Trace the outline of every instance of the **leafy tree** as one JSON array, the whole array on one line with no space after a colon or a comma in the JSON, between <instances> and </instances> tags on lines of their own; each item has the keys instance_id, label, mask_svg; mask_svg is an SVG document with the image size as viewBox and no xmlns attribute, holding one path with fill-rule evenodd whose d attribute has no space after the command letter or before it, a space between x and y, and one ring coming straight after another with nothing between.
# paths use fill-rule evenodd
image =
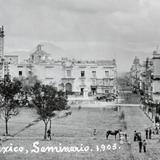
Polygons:
<instances>
[{"instance_id":1,"label":"leafy tree","mask_svg":"<svg viewBox=\"0 0 160 160\"><path fill-rule=\"evenodd\" d=\"M62 91L58 91L52 86L48 85L44 85L40 83L36 83L32 88L32 101L34 108L37 110L37 114L41 117L40 118L44 123L45 127L44 134L44 139L48 138L47 137L47 126L49 121L56 115L56 111L68 110L69 108L67 105L67 101L63 92Z\"/></svg>"},{"instance_id":2,"label":"leafy tree","mask_svg":"<svg viewBox=\"0 0 160 160\"><path fill-rule=\"evenodd\" d=\"M5 122L5 134L8 135L9 135L8 126L8 122L11 117L14 116L18 115L19 111L19 109L18 109L21 102L21 93L22 85L20 81L16 80L11 81L8 75L0 82L0 113L3 118L4 118Z\"/></svg>"},{"instance_id":3,"label":"leafy tree","mask_svg":"<svg viewBox=\"0 0 160 160\"><path fill-rule=\"evenodd\" d=\"M16 81L20 81L22 84L22 86L21 99L24 100L20 103L22 103L22 107L23 106L31 107L29 102L31 99L31 89L36 83L40 83L40 82L37 78L37 76L31 74L29 75L27 76L29 77L16 77L12 80Z\"/></svg>"}]
</instances>

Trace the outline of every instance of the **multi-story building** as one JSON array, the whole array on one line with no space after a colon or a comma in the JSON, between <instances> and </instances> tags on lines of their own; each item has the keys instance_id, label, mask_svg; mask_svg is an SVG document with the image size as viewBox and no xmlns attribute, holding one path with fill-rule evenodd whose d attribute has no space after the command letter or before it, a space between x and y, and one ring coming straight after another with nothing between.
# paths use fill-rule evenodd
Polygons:
<instances>
[{"instance_id":1,"label":"multi-story building","mask_svg":"<svg viewBox=\"0 0 160 160\"><path fill-rule=\"evenodd\" d=\"M131 79L132 84L134 88L139 88L139 89L143 94L145 96L146 102L159 103L160 103L160 53L157 52L159 51L154 51L153 53L153 57L151 58L146 58L146 62L145 60L142 65L139 62L139 60L134 60L134 62L130 71Z\"/></svg>"},{"instance_id":2,"label":"multi-story building","mask_svg":"<svg viewBox=\"0 0 160 160\"><path fill-rule=\"evenodd\" d=\"M62 58L61 60L55 60L51 59L49 54L42 50L41 45L38 45L36 51L30 55L29 59L24 63L10 64L9 63L10 69L10 74L12 78L15 77L26 77L30 75L36 75L38 79L44 83L45 84L49 84L53 85L57 88L67 92L69 93L73 93L73 92L78 94L85 95L91 94L93 95L97 93L116 93L117 89L116 84L117 69L115 60L108 60L86 61L82 61L70 60L66 58Z\"/></svg>"},{"instance_id":3,"label":"multi-story building","mask_svg":"<svg viewBox=\"0 0 160 160\"><path fill-rule=\"evenodd\" d=\"M4 30L3 26L1 27L0 28L0 79L4 77Z\"/></svg>"},{"instance_id":4,"label":"multi-story building","mask_svg":"<svg viewBox=\"0 0 160 160\"><path fill-rule=\"evenodd\" d=\"M130 81L134 92L136 92L140 90L140 86L141 80L140 78L142 66L141 67L140 61L136 56L131 67L130 72Z\"/></svg>"},{"instance_id":5,"label":"multi-story building","mask_svg":"<svg viewBox=\"0 0 160 160\"><path fill-rule=\"evenodd\" d=\"M148 101L152 99L152 75L151 77L153 70L153 64L152 59L148 58L145 59L147 60L143 62L141 70L140 81L141 79L140 83L141 81L140 89L141 93L146 96Z\"/></svg>"},{"instance_id":6,"label":"multi-story building","mask_svg":"<svg viewBox=\"0 0 160 160\"><path fill-rule=\"evenodd\" d=\"M156 51L154 51L153 53L153 57L152 59L153 63L153 67L152 82L152 93L153 101L156 103L160 103L160 53L159 53Z\"/></svg>"}]
</instances>

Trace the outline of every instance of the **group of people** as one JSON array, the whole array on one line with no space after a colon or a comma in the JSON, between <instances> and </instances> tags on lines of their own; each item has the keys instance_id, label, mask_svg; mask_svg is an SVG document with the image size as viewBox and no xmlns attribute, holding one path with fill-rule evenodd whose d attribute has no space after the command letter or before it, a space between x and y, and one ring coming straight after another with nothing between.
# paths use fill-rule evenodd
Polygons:
<instances>
[{"instance_id":1,"label":"group of people","mask_svg":"<svg viewBox=\"0 0 160 160\"><path fill-rule=\"evenodd\" d=\"M145 154L146 150L147 143L145 139L143 141L142 139L141 132L134 131L134 141L138 141L139 147L139 151L141 154L142 150L142 148ZM150 132L149 131L149 133L150 133ZM150 136L151 138L151 135ZM146 137L146 139L147 139L147 138Z\"/></svg>"},{"instance_id":2,"label":"group of people","mask_svg":"<svg viewBox=\"0 0 160 160\"><path fill-rule=\"evenodd\" d=\"M159 132L158 128L157 128L153 131L151 127L150 128L146 128L145 131L145 135L146 141L145 138L143 141L142 139L141 132L138 132L134 131L134 141L138 141L139 145L139 152L142 152L142 147L143 149L143 151L146 152L147 141L146 143L147 138L148 139L152 139L152 134L154 133L158 134Z\"/></svg>"},{"instance_id":3,"label":"group of people","mask_svg":"<svg viewBox=\"0 0 160 160\"><path fill-rule=\"evenodd\" d=\"M152 137L152 129L151 128L147 128L145 131L146 139L151 139Z\"/></svg>"}]
</instances>

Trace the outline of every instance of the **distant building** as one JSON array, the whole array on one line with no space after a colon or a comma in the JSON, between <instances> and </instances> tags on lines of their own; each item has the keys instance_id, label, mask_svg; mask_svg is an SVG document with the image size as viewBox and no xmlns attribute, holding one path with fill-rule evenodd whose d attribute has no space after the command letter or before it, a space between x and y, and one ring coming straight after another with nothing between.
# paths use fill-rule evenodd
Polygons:
<instances>
[{"instance_id":1,"label":"distant building","mask_svg":"<svg viewBox=\"0 0 160 160\"><path fill-rule=\"evenodd\" d=\"M4 55L5 61L9 63L10 64L18 64L19 61L18 60L19 56L18 58L18 55Z\"/></svg>"},{"instance_id":2,"label":"distant building","mask_svg":"<svg viewBox=\"0 0 160 160\"><path fill-rule=\"evenodd\" d=\"M130 81L134 92L136 92L140 90L141 81L140 77L142 66L141 66L139 58L135 57L132 65L130 71Z\"/></svg>"},{"instance_id":3,"label":"distant building","mask_svg":"<svg viewBox=\"0 0 160 160\"><path fill-rule=\"evenodd\" d=\"M157 103L157 102L160 103L160 53L157 53L155 50L153 53L153 59L152 57L153 64L153 68L152 83L152 87L153 93L152 91L153 101Z\"/></svg>"},{"instance_id":4,"label":"distant building","mask_svg":"<svg viewBox=\"0 0 160 160\"><path fill-rule=\"evenodd\" d=\"M144 61L142 65L140 79L141 79L140 83L141 81L140 90L141 94L145 96L147 102L151 101L152 99L152 79L153 67L153 63L152 58L146 58L146 60Z\"/></svg>"},{"instance_id":5,"label":"distant building","mask_svg":"<svg viewBox=\"0 0 160 160\"><path fill-rule=\"evenodd\" d=\"M130 78L133 88L137 89L142 95L144 95L146 103L160 103L160 53L157 52L159 51L154 51L153 53L153 57L151 58L146 58L146 62L145 60L142 65L136 57L130 71Z\"/></svg>"},{"instance_id":6,"label":"distant building","mask_svg":"<svg viewBox=\"0 0 160 160\"><path fill-rule=\"evenodd\" d=\"M4 35L5 37L4 32L4 27L2 27L4 26L0 27L0 79L2 79L3 78L5 73L4 72L4 64L3 66L4 62Z\"/></svg>"},{"instance_id":7,"label":"distant building","mask_svg":"<svg viewBox=\"0 0 160 160\"><path fill-rule=\"evenodd\" d=\"M10 74L12 78L15 77L26 77L30 75L36 75L40 81L41 80L43 84L50 84L56 87L57 89L65 91L69 93L75 93L88 96L86 95L90 94L93 95L99 93L116 93L117 91L116 79L117 73L117 68L115 59L111 60L84 61L72 60L65 58L60 59L62 60L55 60L51 59L49 54L42 50L41 45L38 45L36 51L31 54L28 60L24 63L15 63L9 64L10 66Z\"/></svg>"}]
</instances>

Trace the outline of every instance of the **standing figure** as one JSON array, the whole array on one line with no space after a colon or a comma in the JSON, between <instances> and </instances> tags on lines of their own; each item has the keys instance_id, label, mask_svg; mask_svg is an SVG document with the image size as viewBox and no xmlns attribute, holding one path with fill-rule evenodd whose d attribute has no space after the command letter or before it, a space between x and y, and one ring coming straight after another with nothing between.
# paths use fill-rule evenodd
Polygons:
<instances>
[{"instance_id":1,"label":"standing figure","mask_svg":"<svg viewBox=\"0 0 160 160\"><path fill-rule=\"evenodd\" d=\"M148 131L149 133L148 129L148 127L145 131L146 135L146 139L148 139Z\"/></svg>"},{"instance_id":2,"label":"standing figure","mask_svg":"<svg viewBox=\"0 0 160 160\"><path fill-rule=\"evenodd\" d=\"M159 134L159 131L157 125L155 129L156 130L156 134Z\"/></svg>"},{"instance_id":3,"label":"standing figure","mask_svg":"<svg viewBox=\"0 0 160 160\"><path fill-rule=\"evenodd\" d=\"M135 129L134 134L134 141L138 140L137 139L137 134Z\"/></svg>"},{"instance_id":4,"label":"standing figure","mask_svg":"<svg viewBox=\"0 0 160 160\"><path fill-rule=\"evenodd\" d=\"M149 132L149 139L151 139L152 131L150 127Z\"/></svg>"},{"instance_id":5,"label":"standing figure","mask_svg":"<svg viewBox=\"0 0 160 160\"><path fill-rule=\"evenodd\" d=\"M139 142L139 150L140 154L142 150L142 146L143 144L141 140Z\"/></svg>"},{"instance_id":6,"label":"standing figure","mask_svg":"<svg viewBox=\"0 0 160 160\"><path fill-rule=\"evenodd\" d=\"M95 128L93 131L93 136L96 136L97 132L97 130Z\"/></svg>"},{"instance_id":7,"label":"standing figure","mask_svg":"<svg viewBox=\"0 0 160 160\"><path fill-rule=\"evenodd\" d=\"M142 139L141 132L138 132L137 135L137 139L138 141L142 141Z\"/></svg>"},{"instance_id":8,"label":"standing figure","mask_svg":"<svg viewBox=\"0 0 160 160\"><path fill-rule=\"evenodd\" d=\"M146 151L146 144L147 146L146 140L143 140L143 149L145 153Z\"/></svg>"},{"instance_id":9,"label":"standing figure","mask_svg":"<svg viewBox=\"0 0 160 160\"><path fill-rule=\"evenodd\" d=\"M48 129L47 134L48 137L51 141L51 131L52 130Z\"/></svg>"},{"instance_id":10,"label":"standing figure","mask_svg":"<svg viewBox=\"0 0 160 160\"><path fill-rule=\"evenodd\" d=\"M80 104L78 107L78 110L82 110L80 109L82 108Z\"/></svg>"},{"instance_id":11,"label":"standing figure","mask_svg":"<svg viewBox=\"0 0 160 160\"><path fill-rule=\"evenodd\" d=\"M128 138L127 133L124 134L125 138L125 141L127 141L127 136Z\"/></svg>"}]
</instances>

